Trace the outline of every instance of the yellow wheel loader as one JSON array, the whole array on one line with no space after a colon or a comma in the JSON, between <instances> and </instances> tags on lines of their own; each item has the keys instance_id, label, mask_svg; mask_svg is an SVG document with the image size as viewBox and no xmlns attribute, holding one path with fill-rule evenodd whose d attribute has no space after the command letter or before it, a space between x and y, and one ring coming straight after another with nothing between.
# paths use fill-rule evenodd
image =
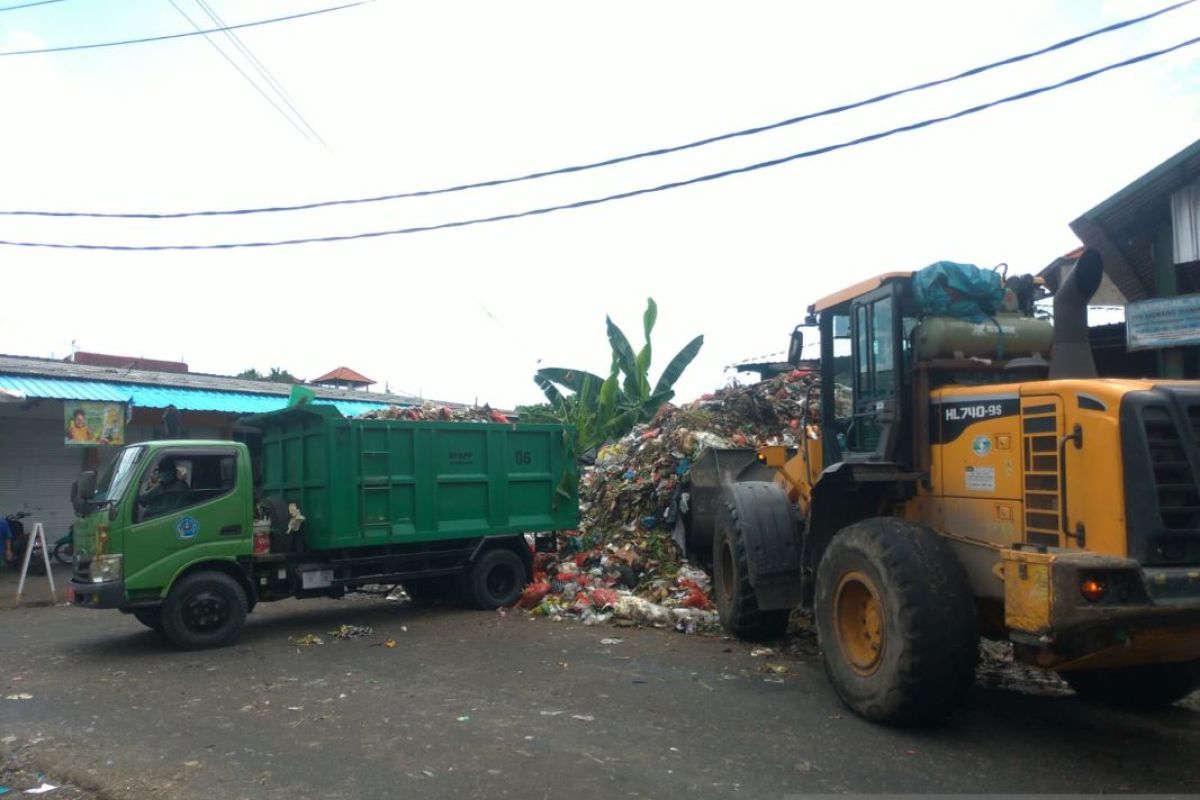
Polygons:
<instances>
[{"instance_id":1,"label":"yellow wheel loader","mask_svg":"<svg viewBox=\"0 0 1200 800\"><path fill-rule=\"evenodd\" d=\"M859 284L811 305L808 322L819 329L821 355L797 446L709 451L692 466L684 519L688 549L712 555L715 597L725 629L746 639L779 636L797 605L812 610L828 675L841 700L864 718L888 724L922 724L940 719L959 703L973 682L980 636L1010 640L1018 660L1058 671L1082 697L1145 707L1172 703L1200 686L1200 382L1098 378L1087 339L1086 305L1103 275L1100 257L1087 250L1054 296L1054 323L1035 317L1035 279L996 277L1005 301L978 320L933 313L922 303L918 273L891 273ZM798 358L804 331L796 328L790 360Z\"/></svg>"}]
</instances>

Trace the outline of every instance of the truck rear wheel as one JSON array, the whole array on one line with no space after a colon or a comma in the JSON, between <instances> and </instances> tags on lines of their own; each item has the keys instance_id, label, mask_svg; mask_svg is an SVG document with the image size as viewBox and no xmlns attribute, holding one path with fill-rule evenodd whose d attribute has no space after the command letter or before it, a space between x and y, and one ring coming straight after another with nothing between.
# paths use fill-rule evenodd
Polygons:
<instances>
[{"instance_id":1,"label":"truck rear wheel","mask_svg":"<svg viewBox=\"0 0 1200 800\"><path fill-rule=\"evenodd\" d=\"M513 605L520 596L521 592L528 580L525 564L517 554L505 548L494 548L483 553L464 575L464 594L467 599L486 611Z\"/></svg>"},{"instance_id":2,"label":"truck rear wheel","mask_svg":"<svg viewBox=\"0 0 1200 800\"><path fill-rule=\"evenodd\" d=\"M872 518L846 527L833 538L819 565L816 584L815 617L826 671L838 695L852 710L870 721L899 725L925 724L938 720L959 704L972 684L978 656L977 616L974 601L964 568L942 538L929 529L895 518Z\"/></svg>"},{"instance_id":3,"label":"truck rear wheel","mask_svg":"<svg viewBox=\"0 0 1200 800\"><path fill-rule=\"evenodd\" d=\"M184 576L171 590L162 609L163 631L172 642L183 649L198 649L220 647L232 643L242 628L247 612L247 598L240 584L232 577L221 572L207 571Z\"/></svg>"},{"instance_id":4,"label":"truck rear wheel","mask_svg":"<svg viewBox=\"0 0 1200 800\"><path fill-rule=\"evenodd\" d=\"M721 511L716 522L713 544L713 593L722 626L738 638L755 641L776 638L785 633L791 609L761 610L754 590L750 582L745 536L748 527L772 525L792 526L786 497L780 497L783 503L781 508L768 508L773 505L771 498L753 490L754 484L732 484L724 491Z\"/></svg>"},{"instance_id":5,"label":"truck rear wheel","mask_svg":"<svg viewBox=\"0 0 1200 800\"><path fill-rule=\"evenodd\" d=\"M132 612L137 621L149 628L159 632L163 632L162 612L162 608L147 608L145 609L137 609Z\"/></svg>"},{"instance_id":6,"label":"truck rear wheel","mask_svg":"<svg viewBox=\"0 0 1200 800\"><path fill-rule=\"evenodd\" d=\"M1081 698L1117 706L1140 708L1153 708L1171 705L1200 688L1200 661L1142 665L1130 667L1061 672L1062 677Z\"/></svg>"}]
</instances>

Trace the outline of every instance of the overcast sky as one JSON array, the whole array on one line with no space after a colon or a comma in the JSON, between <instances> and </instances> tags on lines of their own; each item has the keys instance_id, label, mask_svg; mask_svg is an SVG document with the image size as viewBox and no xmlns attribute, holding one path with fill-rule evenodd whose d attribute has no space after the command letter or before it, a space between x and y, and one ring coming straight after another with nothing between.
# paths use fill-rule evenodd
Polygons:
<instances>
[{"instance_id":1,"label":"overcast sky","mask_svg":"<svg viewBox=\"0 0 1200 800\"><path fill-rule=\"evenodd\" d=\"M677 388L680 402L725 384L731 362L780 351L808 303L857 279L946 259L1034 272L1078 244L1067 223L1200 137L1200 45L1046 95L890 139L674 191L496 224L344 243L243 250L119 253L1 247L0 353L61 357L78 349L187 361L193 371L227 374L277 365L307 379L344 364L401 393L509 407L541 400L531 376L540 364L607 371L606 312L639 344L645 298L659 302L653 377L688 339L704 333L706 345ZM329 148L300 135L203 37L78 52L0 57L0 209L160 212L267 206L385 194L516 175L661 147L771 122L944 76L1161 7L1168 0L965 2L423 2L379 0L369 5L239 32ZM0 240L132 244L240 242L380 231L488 216L583 200L760 162L965 108L1193 37L1200 31L1200 4L1027 63L864 109L670 156L511 186L441 196L291 213L158 221L0 217ZM191 27L168 0L68 0L0 14L0 52L183 32ZM229 24L337 5L321 0L208 0ZM191 18L204 19L195 0L175 0Z\"/></svg>"}]
</instances>

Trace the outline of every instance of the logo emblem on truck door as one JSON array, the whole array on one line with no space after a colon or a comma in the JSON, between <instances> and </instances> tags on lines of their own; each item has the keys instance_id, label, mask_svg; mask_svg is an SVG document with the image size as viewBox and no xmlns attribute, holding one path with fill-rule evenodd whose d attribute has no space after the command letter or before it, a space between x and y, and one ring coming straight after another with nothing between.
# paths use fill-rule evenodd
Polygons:
<instances>
[{"instance_id":1,"label":"logo emblem on truck door","mask_svg":"<svg viewBox=\"0 0 1200 800\"><path fill-rule=\"evenodd\" d=\"M200 528L200 523L194 518L189 515L181 518L175 526L177 537L181 540L187 541L195 538L199 532Z\"/></svg>"},{"instance_id":2,"label":"logo emblem on truck door","mask_svg":"<svg viewBox=\"0 0 1200 800\"><path fill-rule=\"evenodd\" d=\"M985 435L975 436L972 445L972 449L975 455L982 457L987 456L991 451L992 447L991 438Z\"/></svg>"}]
</instances>

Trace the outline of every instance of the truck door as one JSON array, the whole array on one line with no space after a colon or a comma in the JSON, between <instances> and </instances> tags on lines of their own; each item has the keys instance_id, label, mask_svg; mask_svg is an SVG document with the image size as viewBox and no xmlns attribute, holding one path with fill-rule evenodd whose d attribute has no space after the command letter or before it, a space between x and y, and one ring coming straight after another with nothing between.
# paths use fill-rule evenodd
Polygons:
<instances>
[{"instance_id":1,"label":"truck door","mask_svg":"<svg viewBox=\"0 0 1200 800\"><path fill-rule=\"evenodd\" d=\"M252 531L244 529L250 522L249 491L237 491L238 451L233 448L183 448L158 451L149 462L132 488L128 509L130 524L125 533L123 566L127 590L162 586L193 554L183 552L196 548L205 548L215 557L251 536ZM151 491L165 465L174 463L177 484L168 491Z\"/></svg>"}]
</instances>

